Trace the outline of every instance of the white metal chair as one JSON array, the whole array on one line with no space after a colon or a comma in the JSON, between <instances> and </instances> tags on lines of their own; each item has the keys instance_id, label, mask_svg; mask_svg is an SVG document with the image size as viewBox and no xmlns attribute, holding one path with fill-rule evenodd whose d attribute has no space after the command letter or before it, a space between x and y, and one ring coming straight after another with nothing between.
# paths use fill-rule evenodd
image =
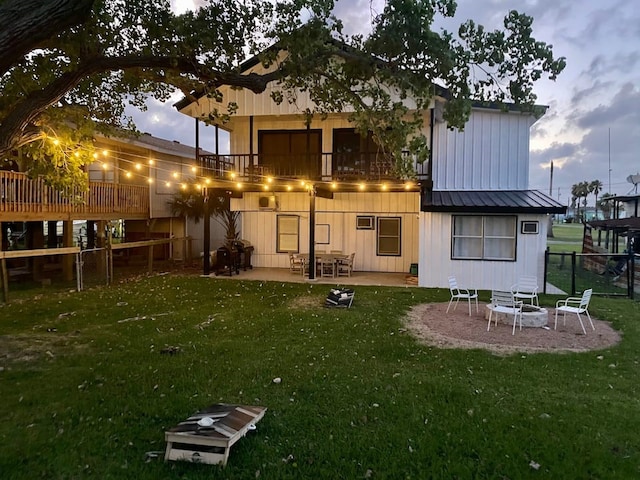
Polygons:
<instances>
[{"instance_id":1,"label":"white metal chair","mask_svg":"<svg viewBox=\"0 0 640 480\"><path fill-rule=\"evenodd\" d=\"M524 276L519 279L519 281L511 287L511 291L515 299L524 301L529 300L533 306L534 304L539 307L537 278L532 276Z\"/></svg>"},{"instance_id":2,"label":"white metal chair","mask_svg":"<svg viewBox=\"0 0 640 480\"><path fill-rule=\"evenodd\" d=\"M449 286L451 297L446 313L448 313L452 303L455 299L454 312L457 307L458 303L460 299L467 300L469 308L469 316L471 316L471 301L475 299L476 310L477 314L479 312L478 305L478 295L477 290L472 290L459 288L455 277L451 276L450 275L449 279Z\"/></svg>"},{"instance_id":3,"label":"white metal chair","mask_svg":"<svg viewBox=\"0 0 640 480\"><path fill-rule=\"evenodd\" d=\"M487 327L487 331L489 331L493 314L496 313L494 325L497 325L498 314L506 314L513 315L513 324L512 335L514 335L516 324L519 319L519 327L522 331L522 311L523 303L521 300L517 300L513 292L501 291L492 291L490 304L488 306L490 313Z\"/></svg>"},{"instance_id":4,"label":"white metal chair","mask_svg":"<svg viewBox=\"0 0 640 480\"><path fill-rule=\"evenodd\" d=\"M562 311L563 317L563 324L566 324L566 313L573 313L577 315L584 334L586 335L586 330L580 314L586 314L593 330L596 330L588 311L588 308L592 294L592 289L588 289L583 292L582 297L569 297L563 300L558 300L556 304L555 315L555 322L554 329L557 329L558 313Z\"/></svg>"}]
</instances>

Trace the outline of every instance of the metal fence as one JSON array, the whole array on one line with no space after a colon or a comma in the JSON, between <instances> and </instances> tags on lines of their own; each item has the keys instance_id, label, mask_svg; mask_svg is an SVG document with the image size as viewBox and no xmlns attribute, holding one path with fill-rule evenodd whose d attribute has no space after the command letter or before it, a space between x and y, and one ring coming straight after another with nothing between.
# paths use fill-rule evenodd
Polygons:
<instances>
[{"instance_id":1,"label":"metal fence","mask_svg":"<svg viewBox=\"0 0 640 480\"><path fill-rule=\"evenodd\" d=\"M92 287L111 284L117 279L122 279L137 275L186 267L191 264L191 237L159 239L113 244L108 241L105 247L86 249L76 247L54 248L23 250L0 251L0 300L6 302L9 297L10 283L14 289L18 282L25 283L19 287L29 288L31 284L35 285L68 284L72 282L78 291ZM175 257L176 251L180 252L180 258Z\"/></svg>"},{"instance_id":2,"label":"metal fence","mask_svg":"<svg viewBox=\"0 0 640 480\"><path fill-rule=\"evenodd\" d=\"M594 294L613 296L622 296L633 298L636 288L640 286L640 271L637 271L636 266L640 260L640 254L610 254L588 253L553 253L547 250L545 256L545 283L551 284L569 294L574 295L589 288L593 288Z\"/></svg>"}]
</instances>

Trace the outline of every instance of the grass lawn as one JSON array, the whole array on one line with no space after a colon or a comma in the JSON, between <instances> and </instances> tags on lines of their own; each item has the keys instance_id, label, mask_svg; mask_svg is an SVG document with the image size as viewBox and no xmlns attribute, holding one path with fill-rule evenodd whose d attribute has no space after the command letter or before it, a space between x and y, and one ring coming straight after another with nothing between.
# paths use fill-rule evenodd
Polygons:
<instances>
[{"instance_id":1,"label":"grass lawn","mask_svg":"<svg viewBox=\"0 0 640 480\"><path fill-rule=\"evenodd\" d=\"M353 309L328 309L321 307L329 288L322 285L238 281L173 275L161 275L79 293L57 293L0 306L0 477L4 479L255 479L406 479L635 478L640 477L640 387L637 380L640 357L640 336L636 303L626 299L594 298L591 310L596 317L610 321L624 333L622 344L605 351L569 354L518 354L502 357L478 350L445 350L421 345L403 329L402 317L413 304L448 301L449 291L414 288L357 287ZM145 458L146 451L165 451L164 431L196 411L217 402L263 405L269 409L257 429L233 447L227 468ZM161 353L166 347L180 347L175 356ZM542 304L552 305L556 298L542 295Z\"/></svg>"},{"instance_id":2,"label":"grass lawn","mask_svg":"<svg viewBox=\"0 0 640 480\"><path fill-rule=\"evenodd\" d=\"M582 252L582 243L584 230L584 226L581 224L566 224L553 224L553 230L554 238L547 238L547 243L551 252L557 253L566 252L571 252L575 251L579 253Z\"/></svg>"}]
</instances>

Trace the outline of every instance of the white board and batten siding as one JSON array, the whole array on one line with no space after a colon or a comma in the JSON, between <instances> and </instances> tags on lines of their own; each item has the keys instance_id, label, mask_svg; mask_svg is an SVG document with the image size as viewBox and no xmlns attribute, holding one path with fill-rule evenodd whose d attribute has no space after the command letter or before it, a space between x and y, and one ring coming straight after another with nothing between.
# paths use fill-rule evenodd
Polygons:
<instances>
[{"instance_id":1,"label":"white board and batten siding","mask_svg":"<svg viewBox=\"0 0 640 480\"><path fill-rule=\"evenodd\" d=\"M433 158L433 177L435 190L523 190L528 188L529 174L529 142L530 128L535 120L534 116L517 113L506 113L498 111L474 110L463 132L456 130L449 130L445 123L438 123L435 128Z\"/></svg>"},{"instance_id":2,"label":"white board and batten siding","mask_svg":"<svg viewBox=\"0 0 640 480\"><path fill-rule=\"evenodd\" d=\"M446 213L423 212L420 217L420 238L419 285L423 287L433 287L448 288L448 277L452 275L456 277L461 287L488 290L508 290L522 276L536 276L541 290L544 276L544 254L546 247L547 223L547 215L517 214L516 255L516 261L453 260L451 256L452 228L452 214ZM539 229L537 234L521 234L521 221L538 221Z\"/></svg>"},{"instance_id":3,"label":"white board and batten siding","mask_svg":"<svg viewBox=\"0 0 640 480\"><path fill-rule=\"evenodd\" d=\"M334 199L316 198L316 250L340 250L346 254L355 253L354 270L359 271L392 272L408 272L411 264L418 262L419 193L367 193L334 193ZM241 224L242 238L249 240L253 244L252 264L257 267L274 268L288 268L289 264L288 253L277 253L277 238L276 217L281 214L298 215L300 223L299 252L309 253L309 195L305 193L276 193L279 206L278 211L267 211L259 209L259 197L266 195L259 193L245 193L242 199L232 199L232 209L242 211ZM377 256L376 251L376 238L377 230L356 230L356 217L365 215L380 217L401 217L401 256ZM329 225L329 244L318 244L319 238L320 225Z\"/></svg>"}]
</instances>

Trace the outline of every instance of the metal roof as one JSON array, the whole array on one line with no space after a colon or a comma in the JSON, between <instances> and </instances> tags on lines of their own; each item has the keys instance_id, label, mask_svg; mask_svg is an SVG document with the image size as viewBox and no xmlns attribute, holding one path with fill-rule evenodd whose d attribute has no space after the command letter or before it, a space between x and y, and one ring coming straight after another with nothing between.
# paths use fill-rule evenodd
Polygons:
<instances>
[{"instance_id":1,"label":"metal roof","mask_svg":"<svg viewBox=\"0 0 640 480\"><path fill-rule=\"evenodd\" d=\"M634 231L640 231L640 217L630 217L626 218L619 219L597 220L592 220L587 223L593 227L602 230Z\"/></svg>"},{"instance_id":2,"label":"metal roof","mask_svg":"<svg viewBox=\"0 0 640 480\"><path fill-rule=\"evenodd\" d=\"M550 197L536 190L475 190L471 191L462 190L458 191L442 191L424 192L421 201L421 211L430 212L454 212L477 213L535 213L546 214L566 212L566 207Z\"/></svg>"}]
</instances>

